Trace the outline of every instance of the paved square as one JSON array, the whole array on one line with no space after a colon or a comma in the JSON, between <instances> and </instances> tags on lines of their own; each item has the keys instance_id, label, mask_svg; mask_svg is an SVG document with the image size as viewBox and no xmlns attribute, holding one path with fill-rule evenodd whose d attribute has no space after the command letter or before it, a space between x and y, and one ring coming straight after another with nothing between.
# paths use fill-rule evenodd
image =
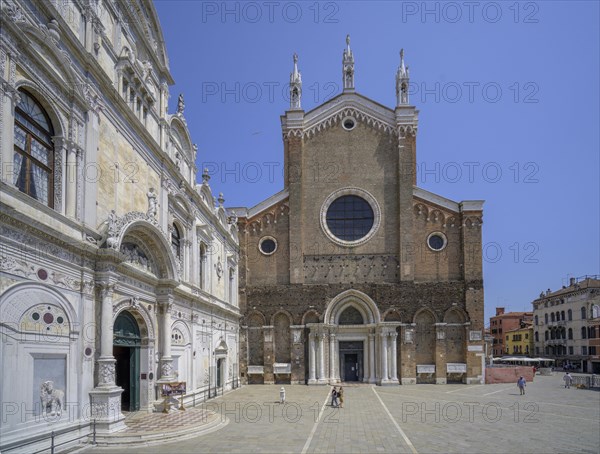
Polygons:
<instances>
[{"instance_id":1,"label":"paved square","mask_svg":"<svg viewBox=\"0 0 600 454\"><path fill-rule=\"evenodd\" d=\"M438 453L535 453L568 452L598 453L600 444L600 392L592 390L565 389L560 374L550 377L537 376L527 387L525 396L520 396L516 384L478 385L431 385L380 387L364 385L344 387L345 401L343 410L329 407L329 387L286 386L286 405L278 404L280 385L246 386L220 398L203 404L207 410L216 410L230 422L220 430L202 436L172 443L141 447L95 448L85 451L92 453L115 453L120 452L159 453L231 452L308 453L334 452L341 453L363 452Z\"/></svg>"}]
</instances>

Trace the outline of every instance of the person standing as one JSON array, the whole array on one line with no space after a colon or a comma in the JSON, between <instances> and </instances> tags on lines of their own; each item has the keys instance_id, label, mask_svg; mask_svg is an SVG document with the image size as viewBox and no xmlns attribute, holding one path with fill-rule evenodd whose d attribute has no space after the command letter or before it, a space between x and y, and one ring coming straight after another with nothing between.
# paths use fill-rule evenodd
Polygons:
<instances>
[{"instance_id":1,"label":"person standing","mask_svg":"<svg viewBox=\"0 0 600 454\"><path fill-rule=\"evenodd\" d=\"M332 407L338 407L338 394L335 386L334 386L332 391L331 394L332 397L331 404Z\"/></svg>"},{"instance_id":2,"label":"person standing","mask_svg":"<svg viewBox=\"0 0 600 454\"><path fill-rule=\"evenodd\" d=\"M569 372L568 372L564 375L563 379L565 383L565 388L566 388L570 389L571 383L572 385L573 378Z\"/></svg>"},{"instance_id":3,"label":"person standing","mask_svg":"<svg viewBox=\"0 0 600 454\"><path fill-rule=\"evenodd\" d=\"M526 381L524 377L522 376L521 375L517 382L517 385L520 391L520 395L524 395L525 393Z\"/></svg>"},{"instance_id":4,"label":"person standing","mask_svg":"<svg viewBox=\"0 0 600 454\"><path fill-rule=\"evenodd\" d=\"M337 394L339 399L339 404L340 408L343 408L344 398L344 394L343 387L340 387L340 388Z\"/></svg>"}]
</instances>

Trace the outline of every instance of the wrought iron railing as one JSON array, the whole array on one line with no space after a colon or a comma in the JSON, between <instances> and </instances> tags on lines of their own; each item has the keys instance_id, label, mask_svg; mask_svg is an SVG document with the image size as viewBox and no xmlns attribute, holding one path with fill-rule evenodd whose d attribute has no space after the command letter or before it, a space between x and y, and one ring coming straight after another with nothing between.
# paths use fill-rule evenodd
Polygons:
<instances>
[{"instance_id":1,"label":"wrought iron railing","mask_svg":"<svg viewBox=\"0 0 600 454\"><path fill-rule=\"evenodd\" d=\"M91 436L91 444L96 445L96 420L92 420L91 422L73 427L52 431L48 434L44 434L30 438L23 442L23 441L16 442L0 446L0 452L5 453L32 445L43 443L48 440L50 445L36 451L26 451L30 454L37 454L47 452L54 454L56 449L83 439L89 439ZM88 427L90 429L88 433L73 438L69 438L65 440L57 440L58 438L70 433L87 429Z\"/></svg>"}]
</instances>

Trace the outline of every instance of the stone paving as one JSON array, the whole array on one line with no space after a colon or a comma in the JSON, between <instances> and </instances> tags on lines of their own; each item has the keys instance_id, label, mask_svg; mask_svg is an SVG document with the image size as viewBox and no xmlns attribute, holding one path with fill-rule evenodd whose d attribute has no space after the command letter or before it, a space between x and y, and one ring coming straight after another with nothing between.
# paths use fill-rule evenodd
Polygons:
<instances>
[{"instance_id":1,"label":"stone paving","mask_svg":"<svg viewBox=\"0 0 600 454\"><path fill-rule=\"evenodd\" d=\"M199 406L217 412L230 423L221 429L195 438L146 447L90 448L84 452L100 454L128 452L137 453L246 453L250 452L273 453L323 453L385 452L402 453L535 453L567 452L600 453L600 392L593 390L564 389L561 373L548 377L538 376L527 386L525 396L520 396L516 384L474 385L429 385L378 387L367 385L345 386L345 401L343 410L329 407L329 387L286 386L286 405L278 404L280 385L261 385L247 386Z\"/></svg>"}]
</instances>

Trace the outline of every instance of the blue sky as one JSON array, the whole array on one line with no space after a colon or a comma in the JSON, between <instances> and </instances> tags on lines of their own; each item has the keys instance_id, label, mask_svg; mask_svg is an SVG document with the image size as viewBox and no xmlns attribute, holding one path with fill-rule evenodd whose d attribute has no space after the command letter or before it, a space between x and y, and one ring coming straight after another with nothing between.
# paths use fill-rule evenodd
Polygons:
<instances>
[{"instance_id":1,"label":"blue sky","mask_svg":"<svg viewBox=\"0 0 600 454\"><path fill-rule=\"evenodd\" d=\"M185 94L185 113L193 140L199 146L197 168L210 167L212 191L224 193L227 206L252 206L283 188L283 150L279 117L288 107L287 89L294 51L298 53L303 82L303 107L306 112L341 91L341 59L347 33L351 35L357 91L393 109L395 102L394 75L399 62L399 51L403 46L414 90L410 100L420 111L417 145L418 186L454 200L485 199L483 235L486 320L498 305L511 310L531 310L531 301L544 289L556 289L568 283L568 277L600 273L600 186L599 3L594 1L494 2L215 2L158 0L154 2L162 25L175 84L170 102L170 112L176 111L177 94Z\"/></svg>"}]
</instances>

